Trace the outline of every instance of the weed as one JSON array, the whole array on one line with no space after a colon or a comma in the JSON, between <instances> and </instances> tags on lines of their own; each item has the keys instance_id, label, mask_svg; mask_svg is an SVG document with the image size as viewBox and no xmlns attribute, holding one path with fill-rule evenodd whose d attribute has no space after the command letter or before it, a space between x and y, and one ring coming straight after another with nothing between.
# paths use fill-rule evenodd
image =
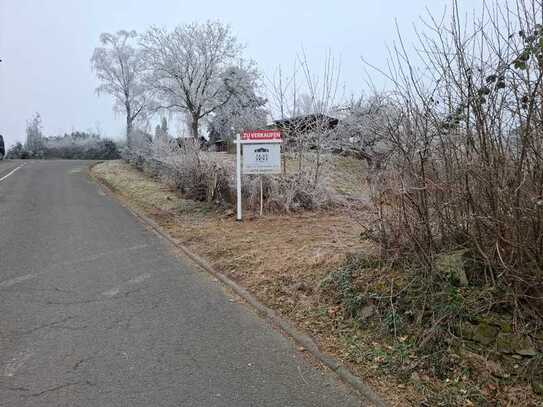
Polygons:
<instances>
[{"instance_id":1,"label":"weed","mask_svg":"<svg viewBox=\"0 0 543 407\"><path fill-rule=\"evenodd\" d=\"M334 296L343 307L345 312L350 318L357 319L363 306L368 304L368 297L360 293L355 284L355 281L358 275L368 268L378 266L378 262L365 256L357 255L349 255L346 259L342 266L336 271L329 274L322 280L320 285L322 289L332 291Z\"/></svg>"},{"instance_id":2,"label":"weed","mask_svg":"<svg viewBox=\"0 0 543 407\"><path fill-rule=\"evenodd\" d=\"M389 333L396 335L401 331L404 325L404 321L402 317L398 312L392 309L385 313L383 320L384 327L387 331Z\"/></svg>"}]
</instances>

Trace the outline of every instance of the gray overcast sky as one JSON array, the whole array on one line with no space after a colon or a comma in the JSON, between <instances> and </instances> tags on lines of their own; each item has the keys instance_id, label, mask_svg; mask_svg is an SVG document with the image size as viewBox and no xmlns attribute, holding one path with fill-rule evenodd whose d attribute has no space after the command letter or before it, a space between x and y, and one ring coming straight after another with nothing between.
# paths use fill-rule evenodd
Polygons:
<instances>
[{"instance_id":1,"label":"gray overcast sky","mask_svg":"<svg viewBox=\"0 0 543 407\"><path fill-rule=\"evenodd\" d=\"M122 133L122 117L113 115L111 98L94 94L96 80L90 68L89 60L101 32L113 32L119 29L134 29L140 33L151 25L171 27L181 23L219 19L231 25L233 31L240 41L246 44L245 56L254 59L263 73L270 75L278 64L290 65L303 46L310 60L317 66L328 48L341 58L342 74L348 93L360 93L364 88L364 76L360 56L382 67L385 62L385 44L391 44L394 39L394 19L409 38L413 36L412 26L428 7L435 12L441 13L448 1L444 0L281 0L277 1L211 0L192 1L176 0L0 0L0 83L0 130L9 144L24 140L25 123L36 111L42 114L45 135L54 135L75 129L95 129L98 124L104 136L118 138ZM464 7L469 10L478 0L463 0Z\"/></svg>"}]
</instances>

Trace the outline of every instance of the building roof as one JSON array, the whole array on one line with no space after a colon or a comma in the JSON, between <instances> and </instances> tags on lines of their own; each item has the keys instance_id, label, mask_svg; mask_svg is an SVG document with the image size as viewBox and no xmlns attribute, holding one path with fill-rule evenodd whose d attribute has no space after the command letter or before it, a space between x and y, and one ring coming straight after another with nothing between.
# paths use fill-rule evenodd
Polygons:
<instances>
[{"instance_id":1,"label":"building roof","mask_svg":"<svg viewBox=\"0 0 543 407\"><path fill-rule=\"evenodd\" d=\"M324 127L328 129L333 129L338 125L339 121L338 119L322 114L311 114L309 115L305 115L284 119L274 121L274 124L281 129L287 130L292 130L298 132L308 132L320 127L320 128Z\"/></svg>"}]
</instances>

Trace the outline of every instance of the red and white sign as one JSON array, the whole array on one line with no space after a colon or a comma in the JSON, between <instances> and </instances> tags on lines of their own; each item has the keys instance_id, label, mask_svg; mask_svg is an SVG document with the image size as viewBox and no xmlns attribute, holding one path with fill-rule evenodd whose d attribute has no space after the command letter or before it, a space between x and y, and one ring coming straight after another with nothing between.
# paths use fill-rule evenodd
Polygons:
<instances>
[{"instance_id":1,"label":"red and white sign","mask_svg":"<svg viewBox=\"0 0 543 407\"><path fill-rule=\"evenodd\" d=\"M253 131L247 131L243 132L241 136L241 140L267 141L274 140L282 140L281 132L277 130L257 130Z\"/></svg>"},{"instance_id":2,"label":"red and white sign","mask_svg":"<svg viewBox=\"0 0 543 407\"><path fill-rule=\"evenodd\" d=\"M246 131L236 136L236 175L237 197L237 220L242 220L242 206L241 202L242 198L241 190L242 172L242 156L243 158L243 168L245 174L273 174L281 172L281 150L280 145L282 142L281 132L277 130L255 130L253 131ZM261 178L261 216L262 214L263 191ZM242 147L244 152L243 157L241 153Z\"/></svg>"}]
</instances>

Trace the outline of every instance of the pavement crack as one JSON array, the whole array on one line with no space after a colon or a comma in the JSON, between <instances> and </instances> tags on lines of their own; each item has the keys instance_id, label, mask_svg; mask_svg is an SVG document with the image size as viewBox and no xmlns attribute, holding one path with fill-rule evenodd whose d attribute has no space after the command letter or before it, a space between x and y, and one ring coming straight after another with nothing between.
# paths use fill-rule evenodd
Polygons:
<instances>
[{"instance_id":1,"label":"pavement crack","mask_svg":"<svg viewBox=\"0 0 543 407\"><path fill-rule=\"evenodd\" d=\"M94 299L89 299L91 300L87 300L67 301L46 301L45 304L48 305L77 305L88 304L103 301L105 300L101 299L102 300Z\"/></svg>"},{"instance_id":2,"label":"pavement crack","mask_svg":"<svg viewBox=\"0 0 543 407\"><path fill-rule=\"evenodd\" d=\"M55 329L62 329L75 331L80 330L84 330L88 328L88 325L76 326L62 326L58 325L60 326L55 326Z\"/></svg>"},{"instance_id":3,"label":"pavement crack","mask_svg":"<svg viewBox=\"0 0 543 407\"><path fill-rule=\"evenodd\" d=\"M50 322L22 332L23 335L27 335L43 329L52 328L58 327L58 326L62 324L75 318L77 318L74 316L70 316L61 319L57 321Z\"/></svg>"},{"instance_id":4,"label":"pavement crack","mask_svg":"<svg viewBox=\"0 0 543 407\"><path fill-rule=\"evenodd\" d=\"M72 370L74 371L78 370L81 366L82 365L94 359L96 357L93 356L89 357L80 359L72 366Z\"/></svg>"},{"instance_id":5,"label":"pavement crack","mask_svg":"<svg viewBox=\"0 0 543 407\"><path fill-rule=\"evenodd\" d=\"M75 295L80 294L75 291L62 289L57 287L49 288L39 288L29 287L25 287L23 288L19 288L19 290L17 291L24 292L49 292L60 293L64 294Z\"/></svg>"},{"instance_id":6,"label":"pavement crack","mask_svg":"<svg viewBox=\"0 0 543 407\"><path fill-rule=\"evenodd\" d=\"M75 386L86 385L91 386L95 386L96 384L92 382L88 381L82 382L77 381L79 382L70 382L57 385L43 390L38 392L32 393L28 395L25 395L25 397L40 397L46 394L56 392L63 389Z\"/></svg>"},{"instance_id":7,"label":"pavement crack","mask_svg":"<svg viewBox=\"0 0 543 407\"><path fill-rule=\"evenodd\" d=\"M124 297L127 297L132 294L136 293L145 289L145 287L139 287L134 289L126 291L123 293Z\"/></svg>"},{"instance_id":8,"label":"pavement crack","mask_svg":"<svg viewBox=\"0 0 543 407\"><path fill-rule=\"evenodd\" d=\"M26 387L22 386L5 386L4 388L5 390L16 391L21 391L23 392L30 391L30 389Z\"/></svg>"}]
</instances>

